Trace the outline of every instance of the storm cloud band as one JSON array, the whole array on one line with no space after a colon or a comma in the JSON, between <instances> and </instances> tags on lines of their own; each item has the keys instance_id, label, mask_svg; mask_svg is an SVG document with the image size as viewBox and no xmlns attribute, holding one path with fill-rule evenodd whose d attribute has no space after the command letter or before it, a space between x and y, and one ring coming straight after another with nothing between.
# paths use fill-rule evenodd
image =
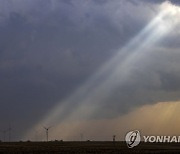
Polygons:
<instances>
[{"instance_id":1,"label":"storm cloud band","mask_svg":"<svg viewBox=\"0 0 180 154\"><path fill-rule=\"evenodd\" d=\"M2 122L0 128L5 129L11 122L16 129L18 135L13 137L16 139L23 133L37 122L47 115L50 109L73 94L76 89L85 83L114 55L143 29L157 14L158 6L164 1L158 1L157 6L144 0L144 2L119 0L111 1L89 1L79 0L75 1L43 0L27 0L26 2L22 0L0 0L0 38L0 87L1 109L0 116ZM169 36L165 38L150 50L154 51L134 65L131 69L131 75L126 77L126 81L111 94L101 107L101 111L93 116L94 119L116 117L128 111L136 106L142 105L148 103L154 103L158 101L170 101L179 99L180 82L179 79L180 74L179 65L179 33L172 32ZM65 116L76 107L73 102L64 113ZM131 51L121 57L119 61L131 53ZM180 27L176 26L173 31L178 32ZM179 1L171 1L176 5ZM101 77L101 81L106 77Z\"/></svg>"}]
</instances>

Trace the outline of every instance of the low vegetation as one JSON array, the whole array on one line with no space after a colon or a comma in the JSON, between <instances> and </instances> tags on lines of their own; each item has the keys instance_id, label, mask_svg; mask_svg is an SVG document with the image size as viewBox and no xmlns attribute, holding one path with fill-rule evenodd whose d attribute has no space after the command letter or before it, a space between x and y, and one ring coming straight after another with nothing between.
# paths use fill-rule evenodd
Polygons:
<instances>
[{"instance_id":1,"label":"low vegetation","mask_svg":"<svg viewBox=\"0 0 180 154\"><path fill-rule=\"evenodd\" d=\"M75 142L65 142L61 141L47 142L33 142L30 141L26 142L9 142L11 143L5 142L1 142L0 145L0 153L9 154L127 154L135 154L139 153L143 154L143 153L147 154L151 153L152 154L171 153L176 154L180 153L180 148L179 144L175 143L167 144L158 144L140 143L140 145L132 149L128 149L125 142L97 142L93 141Z\"/></svg>"}]
</instances>

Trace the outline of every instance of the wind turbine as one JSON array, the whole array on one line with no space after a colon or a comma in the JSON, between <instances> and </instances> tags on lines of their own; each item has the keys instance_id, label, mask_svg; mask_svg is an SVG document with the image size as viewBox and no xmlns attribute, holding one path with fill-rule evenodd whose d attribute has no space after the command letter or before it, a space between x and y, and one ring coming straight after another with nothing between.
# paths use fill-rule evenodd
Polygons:
<instances>
[{"instance_id":1,"label":"wind turbine","mask_svg":"<svg viewBox=\"0 0 180 154\"><path fill-rule=\"evenodd\" d=\"M83 141L84 137L83 133L80 134L81 141Z\"/></svg>"},{"instance_id":2,"label":"wind turbine","mask_svg":"<svg viewBox=\"0 0 180 154\"><path fill-rule=\"evenodd\" d=\"M12 128L10 124L9 127L7 131L8 131L9 135L9 142L11 142L11 134Z\"/></svg>"},{"instance_id":3,"label":"wind turbine","mask_svg":"<svg viewBox=\"0 0 180 154\"><path fill-rule=\"evenodd\" d=\"M49 130L51 127L52 126L48 127L43 126L44 130L45 128L46 134L46 139L48 143L48 136Z\"/></svg>"},{"instance_id":4,"label":"wind turbine","mask_svg":"<svg viewBox=\"0 0 180 154\"><path fill-rule=\"evenodd\" d=\"M3 140L5 143L6 139L6 134L8 130L3 130L1 131L3 134Z\"/></svg>"},{"instance_id":5,"label":"wind turbine","mask_svg":"<svg viewBox=\"0 0 180 154\"><path fill-rule=\"evenodd\" d=\"M113 142L117 141L116 140L116 135L113 135Z\"/></svg>"}]
</instances>

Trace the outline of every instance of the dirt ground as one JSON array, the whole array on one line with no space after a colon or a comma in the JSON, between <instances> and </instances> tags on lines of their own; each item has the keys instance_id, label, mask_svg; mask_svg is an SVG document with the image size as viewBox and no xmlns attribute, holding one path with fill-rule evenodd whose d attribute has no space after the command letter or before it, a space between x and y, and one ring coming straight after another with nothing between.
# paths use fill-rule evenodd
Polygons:
<instances>
[{"instance_id":1,"label":"dirt ground","mask_svg":"<svg viewBox=\"0 0 180 154\"><path fill-rule=\"evenodd\" d=\"M9 142L11 143L5 142L1 142L0 145L0 154L127 154L139 154L137 153L144 154L150 154L148 153L154 154L169 153L173 154L180 153L180 144L175 143L167 144L159 144L151 143L153 144L145 143L141 143L138 146L131 149L127 148L126 143L124 142L96 142L92 141L76 142L70 142L57 141L53 142Z\"/></svg>"}]
</instances>

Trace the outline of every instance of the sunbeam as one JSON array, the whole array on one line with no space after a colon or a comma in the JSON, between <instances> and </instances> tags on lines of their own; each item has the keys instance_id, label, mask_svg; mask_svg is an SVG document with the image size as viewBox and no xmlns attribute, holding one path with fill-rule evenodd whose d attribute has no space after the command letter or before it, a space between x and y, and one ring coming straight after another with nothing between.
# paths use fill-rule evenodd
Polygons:
<instances>
[{"instance_id":1,"label":"sunbeam","mask_svg":"<svg viewBox=\"0 0 180 154\"><path fill-rule=\"evenodd\" d=\"M154 52L150 49L160 41L168 34L169 34L174 27L179 24L180 14L180 7L175 6L168 2L164 2L160 7L160 10L156 17L152 21L134 38L125 46L119 50L115 56L102 67L83 85L68 98L60 103L56 106L40 121L26 134L24 138L28 138L34 132L33 130L37 129L41 124L48 125L57 125L59 128L63 121L70 121L82 119L86 119L90 118L94 115L98 114L98 112L107 100L113 93L117 88L124 84L129 76L131 76L133 66L146 56L147 53Z\"/></svg>"}]
</instances>

